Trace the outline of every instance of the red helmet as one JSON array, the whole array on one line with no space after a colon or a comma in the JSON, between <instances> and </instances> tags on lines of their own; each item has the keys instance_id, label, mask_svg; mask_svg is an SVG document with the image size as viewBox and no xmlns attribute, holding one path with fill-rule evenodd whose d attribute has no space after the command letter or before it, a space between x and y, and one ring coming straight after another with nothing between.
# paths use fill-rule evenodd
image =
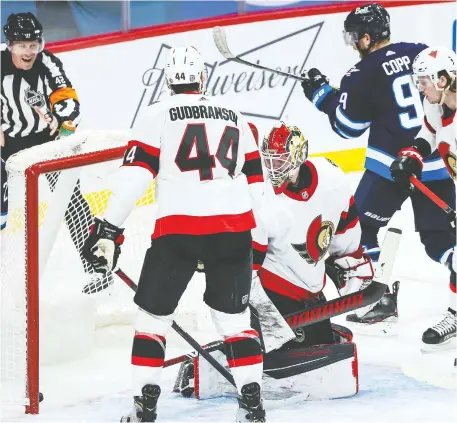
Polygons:
<instances>
[{"instance_id":1,"label":"red helmet","mask_svg":"<svg viewBox=\"0 0 457 423\"><path fill-rule=\"evenodd\" d=\"M261 147L261 153L264 164L268 172L271 181L274 187L280 187L288 179L291 172L296 169L307 159L308 151L308 143L299 128L295 126L289 126L282 122L278 122L264 138Z\"/></svg>"}]
</instances>

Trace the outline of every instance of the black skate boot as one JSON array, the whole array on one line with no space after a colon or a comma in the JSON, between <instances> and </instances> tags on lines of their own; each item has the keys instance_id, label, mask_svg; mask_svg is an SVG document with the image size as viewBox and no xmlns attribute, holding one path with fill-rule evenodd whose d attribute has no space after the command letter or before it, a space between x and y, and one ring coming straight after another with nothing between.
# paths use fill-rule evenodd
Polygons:
<instances>
[{"instance_id":1,"label":"black skate boot","mask_svg":"<svg viewBox=\"0 0 457 423\"><path fill-rule=\"evenodd\" d=\"M455 343L457 331L457 322L456 311L449 308L442 317L440 321L425 331L422 337L423 344L421 350L423 352L427 352L440 351L455 348Z\"/></svg>"},{"instance_id":2,"label":"black skate boot","mask_svg":"<svg viewBox=\"0 0 457 423\"><path fill-rule=\"evenodd\" d=\"M241 396L238 398L239 408L236 415L236 422L240 423L245 422L266 422L266 415L261 397L261 390L259 384L255 382L243 386L241 390Z\"/></svg>"},{"instance_id":3,"label":"black skate boot","mask_svg":"<svg viewBox=\"0 0 457 423\"><path fill-rule=\"evenodd\" d=\"M121 418L121 422L155 422L157 417L157 402L161 392L161 388L157 385L153 385L147 384L142 389L142 396L134 396L134 410L127 416Z\"/></svg>"},{"instance_id":4,"label":"black skate boot","mask_svg":"<svg viewBox=\"0 0 457 423\"><path fill-rule=\"evenodd\" d=\"M357 314L353 314L347 315L346 320L351 323L355 332L366 334L379 335L396 335L396 330L395 325L398 320L398 308L397 303L399 287L399 281L395 281L392 286L392 292L388 292L373 306L364 315L359 317Z\"/></svg>"}]
</instances>

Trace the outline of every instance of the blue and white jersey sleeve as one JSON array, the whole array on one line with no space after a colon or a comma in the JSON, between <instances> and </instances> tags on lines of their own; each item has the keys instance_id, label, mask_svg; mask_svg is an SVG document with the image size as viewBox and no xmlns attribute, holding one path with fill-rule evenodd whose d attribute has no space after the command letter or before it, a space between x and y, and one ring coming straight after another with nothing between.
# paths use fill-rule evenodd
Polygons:
<instances>
[{"instance_id":1,"label":"blue and white jersey sleeve","mask_svg":"<svg viewBox=\"0 0 457 423\"><path fill-rule=\"evenodd\" d=\"M1 192L0 209L1 215L0 226L0 230L5 228L6 224L8 209L8 188L7 175L5 163L2 159L1 161L1 180L0 178L1 186Z\"/></svg>"},{"instance_id":2,"label":"blue and white jersey sleeve","mask_svg":"<svg viewBox=\"0 0 457 423\"><path fill-rule=\"evenodd\" d=\"M341 137L347 139L356 138L362 135L371 125L371 119L369 114L370 104L367 87L363 73L355 66L342 78L339 94L330 100L323 110L328 116L333 130Z\"/></svg>"}]
</instances>

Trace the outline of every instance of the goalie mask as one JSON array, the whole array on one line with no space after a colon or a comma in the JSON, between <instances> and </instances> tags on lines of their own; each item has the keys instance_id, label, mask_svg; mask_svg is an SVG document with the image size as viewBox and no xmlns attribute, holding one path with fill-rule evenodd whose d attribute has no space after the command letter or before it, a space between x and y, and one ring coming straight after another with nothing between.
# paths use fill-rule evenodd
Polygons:
<instances>
[{"instance_id":1,"label":"goalie mask","mask_svg":"<svg viewBox=\"0 0 457 423\"><path fill-rule=\"evenodd\" d=\"M172 86L179 85L199 83L199 92L204 93L206 89L207 77L207 73L206 66L201 55L196 48L191 46L187 47L179 47L171 50L167 59L164 71L168 87L172 90Z\"/></svg>"},{"instance_id":2,"label":"goalie mask","mask_svg":"<svg viewBox=\"0 0 457 423\"><path fill-rule=\"evenodd\" d=\"M278 122L264 138L262 143L261 150L262 159L270 178L272 185L276 188L281 187L289 178L291 172L298 168L307 159L308 151L308 144L301 131L297 126L289 126L282 122Z\"/></svg>"}]
</instances>

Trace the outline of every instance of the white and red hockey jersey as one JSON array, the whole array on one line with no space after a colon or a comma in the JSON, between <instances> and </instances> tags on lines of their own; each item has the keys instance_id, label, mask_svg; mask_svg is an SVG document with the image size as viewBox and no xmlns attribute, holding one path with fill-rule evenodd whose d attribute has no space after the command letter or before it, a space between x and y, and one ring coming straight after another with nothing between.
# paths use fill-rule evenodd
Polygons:
<instances>
[{"instance_id":1,"label":"white and red hockey jersey","mask_svg":"<svg viewBox=\"0 0 457 423\"><path fill-rule=\"evenodd\" d=\"M438 104L432 104L425 98L423 103L424 109L424 123L416 138L422 138L429 142L431 147L431 151L438 150L452 178L456 180L456 154L457 148L455 115L456 111L451 111L447 108Z\"/></svg>"},{"instance_id":2,"label":"white and red hockey jersey","mask_svg":"<svg viewBox=\"0 0 457 423\"><path fill-rule=\"evenodd\" d=\"M148 107L133 130L132 139L128 144L123 163L124 178L129 191L148 184L156 176L156 200L158 207L153 238L169 234L188 234L199 235L223 232L238 232L250 230L256 225L252 209L263 197L264 184L260 154L249 125L238 111L202 94L194 93L175 95L164 101ZM115 211L122 208L119 200L115 206L111 204L105 215L106 220L117 225L122 223L125 213ZM125 200L129 193L113 192L113 198L119 196ZM128 167L145 168L148 172L141 171L128 172Z\"/></svg>"},{"instance_id":3,"label":"white and red hockey jersey","mask_svg":"<svg viewBox=\"0 0 457 423\"><path fill-rule=\"evenodd\" d=\"M358 216L353 197L343 172L335 165L324 158L314 158L307 161L301 165L300 172L309 172L312 183L306 187L295 186L290 182L283 193L276 195L269 183L265 193L265 206L256 214L257 228L253 230L254 258L254 270L257 270L263 287L271 291L300 301L312 298L323 289L325 282L325 258L327 254L338 257L354 253L361 253L360 244L361 230Z\"/></svg>"}]
</instances>

